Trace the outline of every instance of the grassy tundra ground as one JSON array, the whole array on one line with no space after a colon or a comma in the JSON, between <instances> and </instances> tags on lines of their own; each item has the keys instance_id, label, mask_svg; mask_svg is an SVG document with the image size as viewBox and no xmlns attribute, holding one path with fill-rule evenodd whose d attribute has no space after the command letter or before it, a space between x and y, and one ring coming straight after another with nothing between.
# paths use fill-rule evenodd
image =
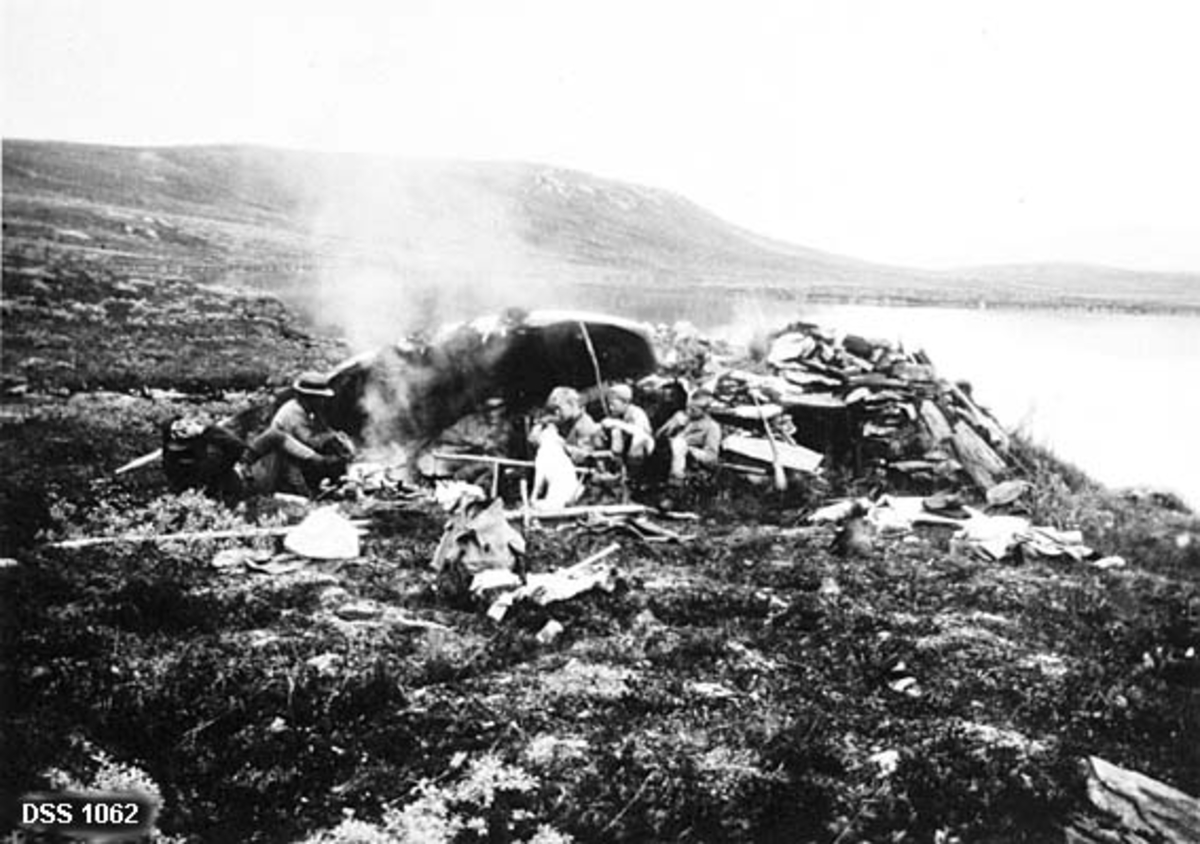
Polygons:
<instances>
[{"instance_id":1,"label":"grassy tundra ground","mask_svg":"<svg viewBox=\"0 0 1200 844\"><path fill-rule=\"evenodd\" d=\"M1084 529L1088 543L1131 563L1113 571L1065 562L982 563L934 535L882 541L868 558L844 559L828 553L832 531L802 524L816 494L797 490L789 497L734 483L691 491L701 518L695 542L663 546L575 528L531 532L529 562L535 571L570 563L615 540L622 585L547 610L519 610L500 624L436 596L427 567L443 516L424 504L384 502L359 562L278 575L222 572L209 564L221 545L198 542L56 550L42 543L57 536L220 527L273 519L266 511L233 513L199 498L167 496L155 472L114 481L110 470L157 445L155 424L185 406L224 413L282 374L337 358L337 344L308 335L278 304L165 278L143 287L120 272L64 255L6 255L4 372L19 389L2 404L0 454L5 553L17 562L3 569L3 789L8 794L66 782L139 783L162 794L161 836L190 841L556 841L798 841L1059 840L1068 817L1087 810L1077 760L1091 753L1200 794L1200 662L1187 654L1200 645L1200 526L1190 514L1108 493L1034 448L1023 448L1036 489L1032 515L1040 522ZM361 597L449 627L445 632L341 619L333 610ZM549 645L535 639L549 617L566 631ZM838 481L832 493L857 493L852 481ZM192 390L182 398L142 388Z\"/></svg>"}]
</instances>

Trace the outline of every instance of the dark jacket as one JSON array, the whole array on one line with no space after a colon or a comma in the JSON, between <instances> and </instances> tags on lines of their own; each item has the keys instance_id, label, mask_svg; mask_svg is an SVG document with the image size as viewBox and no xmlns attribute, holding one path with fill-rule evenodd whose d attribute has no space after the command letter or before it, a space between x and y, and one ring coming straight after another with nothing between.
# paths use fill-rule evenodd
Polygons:
<instances>
[{"instance_id":1,"label":"dark jacket","mask_svg":"<svg viewBox=\"0 0 1200 844\"><path fill-rule=\"evenodd\" d=\"M242 481L235 468L247 445L229 430L217 424L207 426L200 434L187 438L172 435L172 426L175 420L169 420L162 425L163 463L169 487L174 493L190 489L198 489L215 498L230 500L242 495Z\"/></svg>"}]
</instances>

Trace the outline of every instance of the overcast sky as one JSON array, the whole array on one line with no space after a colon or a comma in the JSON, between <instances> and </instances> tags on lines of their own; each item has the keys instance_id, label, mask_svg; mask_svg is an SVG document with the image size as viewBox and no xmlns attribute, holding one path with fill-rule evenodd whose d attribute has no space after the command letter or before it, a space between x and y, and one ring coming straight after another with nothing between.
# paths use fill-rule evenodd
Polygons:
<instances>
[{"instance_id":1,"label":"overcast sky","mask_svg":"<svg viewBox=\"0 0 1200 844\"><path fill-rule=\"evenodd\" d=\"M1076 260L1149 269L1200 269L1200 2L1146 2L781 0L736 2L625 0L280 1L260 0L0 0L4 10L3 135L137 145L241 141L312 149L370 151L409 157L514 159L558 165L675 190L740 226L800 244L878 261L928 267L1027 260Z\"/></svg>"}]
</instances>

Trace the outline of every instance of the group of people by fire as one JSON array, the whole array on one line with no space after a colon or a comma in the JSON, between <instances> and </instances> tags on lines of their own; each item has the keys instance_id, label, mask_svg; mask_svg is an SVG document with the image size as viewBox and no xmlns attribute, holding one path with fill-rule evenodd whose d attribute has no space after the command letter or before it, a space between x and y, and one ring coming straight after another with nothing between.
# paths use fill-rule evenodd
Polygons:
<instances>
[{"instance_id":1,"label":"group of people by fire","mask_svg":"<svg viewBox=\"0 0 1200 844\"><path fill-rule=\"evenodd\" d=\"M574 503L590 491L598 494L628 494L629 489L680 485L690 473L710 471L717 465L722 431L709 412L714 395L703 387L676 399L674 407L654 408L660 423L655 427L647 410L635 402L634 390L628 383L615 383L596 389L591 406L600 410L594 416L580 391L568 386L554 387L543 405L525 419L526 452L533 454L531 500L536 507L560 507ZM352 438L329 423L328 402L336 395L327 378L316 372L304 372L291 384L290 396L277 408L263 431L243 439L229 425L195 418L176 418L162 426L162 456L166 476L171 490L198 489L230 503L248 496L287 493L311 498L341 479L358 452Z\"/></svg>"}]
</instances>

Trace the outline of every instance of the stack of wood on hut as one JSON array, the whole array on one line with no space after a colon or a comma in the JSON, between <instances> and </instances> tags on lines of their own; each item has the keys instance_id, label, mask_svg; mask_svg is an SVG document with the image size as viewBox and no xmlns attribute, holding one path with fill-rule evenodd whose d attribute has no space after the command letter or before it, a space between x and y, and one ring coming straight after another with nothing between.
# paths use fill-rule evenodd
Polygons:
<instances>
[{"instance_id":1,"label":"stack of wood on hut","mask_svg":"<svg viewBox=\"0 0 1200 844\"><path fill-rule=\"evenodd\" d=\"M856 472L883 468L894 487L920 492L970 483L984 493L1014 474L1008 435L992 415L973 400L969 386L940 378L924 352L907 352L902 346L852 335L839 335L809 323L795 323L773 334L742 360L720 360L704 379L719 399L711 413L723 425L744 430L725 439L724 451L733 463L783 464L786 470L813 471L820 465L848 466Z\"/></svg>"}]
</instances>

